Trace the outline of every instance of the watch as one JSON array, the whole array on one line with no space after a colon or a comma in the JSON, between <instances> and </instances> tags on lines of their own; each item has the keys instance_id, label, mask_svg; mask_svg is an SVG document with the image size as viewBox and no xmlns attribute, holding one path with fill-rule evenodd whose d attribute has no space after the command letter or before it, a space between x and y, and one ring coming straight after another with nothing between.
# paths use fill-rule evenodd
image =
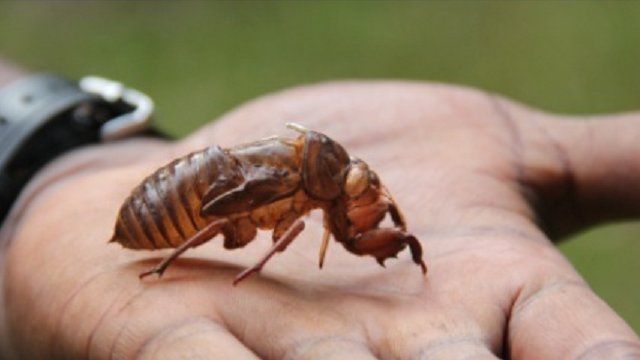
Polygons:
<instances>
[{"instance_id":1,"label":"watch","mask_svg":"<svg viewBox=\"0 0 640 360\"><path fill-rule=\"evenodd\" d=\"M154 106L152 100L146 95L138 91L124 87L121 83L98 77L86 77L77 82L59 75L47 74L39 74L20 79L0 89L0 227L21 191L38 170L64 152L85 145L115 140L134 135L143 134L164 136L151 128L151 124Z\"/></svg>"}]
</instances>

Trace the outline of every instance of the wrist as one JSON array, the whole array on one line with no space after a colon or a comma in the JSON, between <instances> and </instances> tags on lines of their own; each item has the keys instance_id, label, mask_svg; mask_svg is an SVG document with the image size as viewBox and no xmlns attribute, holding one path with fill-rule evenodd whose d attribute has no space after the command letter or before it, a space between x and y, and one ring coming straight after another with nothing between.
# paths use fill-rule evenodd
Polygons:
<instances>
[{"instance_id":1,"label":"wrist","mask_svg":"<svg viewBox=\"0 0 640 360\"><path fill-rule=\"evenodd\" d=\"M105 210L106 216L90 216L80 221L77 215L69 215L69 209L76 208L79 212L90 213L107 208L122 201L119 196L130 191L131 184L137 182L139 176L147 173L156 166L149 156L165 158L172 147L162 140L139 137L112 143L101 144L75 149L56 159L39 171L26 186L15 205L7 222L0 230L0 316L0 359L12 358L9 353L10 345L6 342L16 335L9 330L17 324L11 317L11 313L15 311L16 302L20 302L26 297L19 295L5 284L15 281L15 263L21 262L25 254L16 250L30 246L33 241L49 242L62 249L66 248L65 236L71 237L91 233L86 230L100 227L91 221L102 218L107 224L115 220L115 210ZM96 202L86 201L87 193L99 194L110 194L97 196L102 200ZM46 257L47 250L39 246L34 248L36 257ZM33 232L49 234L44 238L35 237ZM106 239L92 239L98 242L104 242L106 248ZM78 261L73 257L69 257L69 262ZM56 218L52 221L45 221L44 218ZM101 180L105 178L116 179L116 181ZM5 304L7 298L15 299ZM45 267L51 270L59 269L54 267Z\"/></svg>"},{"instance_id":2,"label":"wrist","mask_svg":"<svg viewBox=\"0 0 640 360\"><path fill-rule=\"evenodd\" d=\"M24 188L5 221L0 227L0 252L4 250L10 243L15 231L21 224L28 223L28 211L38 200L47 196L48 191L53 190L63 184L88 174L94 173L112 168L123 167L138 162L145 161L149 158L144 154L157 154L166 152L167 141L162 139L146 137L135 137L114 143L100 143L71 150L55 159L38 171Z\"/></svg>"}]
</instances>

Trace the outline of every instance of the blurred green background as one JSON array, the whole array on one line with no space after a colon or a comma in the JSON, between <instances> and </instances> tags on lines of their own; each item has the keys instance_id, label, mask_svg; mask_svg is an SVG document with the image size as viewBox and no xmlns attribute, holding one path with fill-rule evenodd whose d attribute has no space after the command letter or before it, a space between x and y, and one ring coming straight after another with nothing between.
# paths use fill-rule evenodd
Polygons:
<instances>
[{"instance_id":1,"label":"blurred green background","mask_svg":"<svg viewBox=\"0 0 640 360\"><path fill-rule=\"evenodd\" d=\"M183 135L244 101L265 93L293 85L338 78L400 78L459 83L494 91L550 111L572 113L591 113L629 111L640 108L640 3L636 2L473 2L317 2L245 2L71 3L0 2L0 54L29 68L62 72L77 77L87 74L99 74L121 80L151 94L158 106L160 127L174 134ZM560 245L563 250L596 291L640 333L640 224L628 224L597 228Z\"/></svg>"}]
</instances>

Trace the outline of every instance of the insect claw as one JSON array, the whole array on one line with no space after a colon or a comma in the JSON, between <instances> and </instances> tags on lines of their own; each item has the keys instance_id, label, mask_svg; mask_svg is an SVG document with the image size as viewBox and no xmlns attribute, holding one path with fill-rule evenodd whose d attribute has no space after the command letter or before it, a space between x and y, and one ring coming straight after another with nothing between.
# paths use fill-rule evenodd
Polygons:
<instances>
[{"instance_id":1,"label":"insect claw","mask_svg":"<svg viewBox=\"0 0 640 360\"><path fill-rule=\"evenodd\" d=\"M384 263L384 261L387 259L381 258L377 258L376 260L383 268L387 268L386 267Z\"/></svg>"},{"instance_id":2,"label":"insect claw","mask_svg":"<svg viewBox=\"0 0 640 360\"><path fill-rule=\"evenodd\" d=\"M424 261L421 260L420 262L420 266L423 274L425 277L427 273L427 268L424 262Z\"/></svg>"},{"instance_id":3,"label":"insect claw","mask_svg":"<svg viewBox=\"0 0 640 360\"><path fill-rule=\"evenodd\" d=\"M239 283L254 273L258 273L261 269L253 267L244 270L235 277L232 283L234 287L238 285L238 283Z\"/></svg>"},{"instance_id":4,"label":"insect claw","mask_svg":"<svg viewBox=\"0 0 640 360\"><path fill-rule=\"evenodd\" d=\"M161 278L163 274L164 270L164 269L155 268L141 273L139 275L139 279L142 279L148 276L153 274L157 274L158 278Z\"/></svg>"}]
</instances>

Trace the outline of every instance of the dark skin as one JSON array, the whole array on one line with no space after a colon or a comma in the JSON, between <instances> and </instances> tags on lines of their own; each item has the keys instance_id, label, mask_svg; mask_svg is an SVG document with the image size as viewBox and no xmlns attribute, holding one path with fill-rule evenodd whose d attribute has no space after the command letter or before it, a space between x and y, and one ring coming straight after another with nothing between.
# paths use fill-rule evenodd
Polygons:
<instances>
[{"instance_id":1,"label":"dark skin","mask_svg":"<svg viewBox=\"0 0 640 360\"><path fill-rule=\"evenodd\" d=\"M6 341L22 358L176 358L177 354L194 358L397 359L452 359L509 357L513 359L569 358L594 359L640 358L640 341L630 327L594 293L553 244L563 236L603 220L636 217L640 214L639 114L594 117L584 121L536 111L493 95L474 90L441 85L396 82L331 83L294 89L244 105L189 137L176 143L139 139L78 150L54 162L33 180L2 231L2 240L10 243L5 260L5 287ZM139 181L168 160L212 144L229 146L273 134L284 134L282 124L291 119L330 135L376 170L407 216L408 229L421 240L429 273L425 279L405 251L384 270L371 257L358 257L331 243L322 272L317 269L317 252L323 231L320 217L308 218L306 228L287 251L275 257L261 273L234 287L230 283L240 269L254 263L271 244L270 234L262 232L250 246L236 251L223 251L220 238L185 254L158 280L139 281L138 274L157 262L165 253L126 250L114 244L107 245L120 204Z\"/></svg>"}]
</instances>

